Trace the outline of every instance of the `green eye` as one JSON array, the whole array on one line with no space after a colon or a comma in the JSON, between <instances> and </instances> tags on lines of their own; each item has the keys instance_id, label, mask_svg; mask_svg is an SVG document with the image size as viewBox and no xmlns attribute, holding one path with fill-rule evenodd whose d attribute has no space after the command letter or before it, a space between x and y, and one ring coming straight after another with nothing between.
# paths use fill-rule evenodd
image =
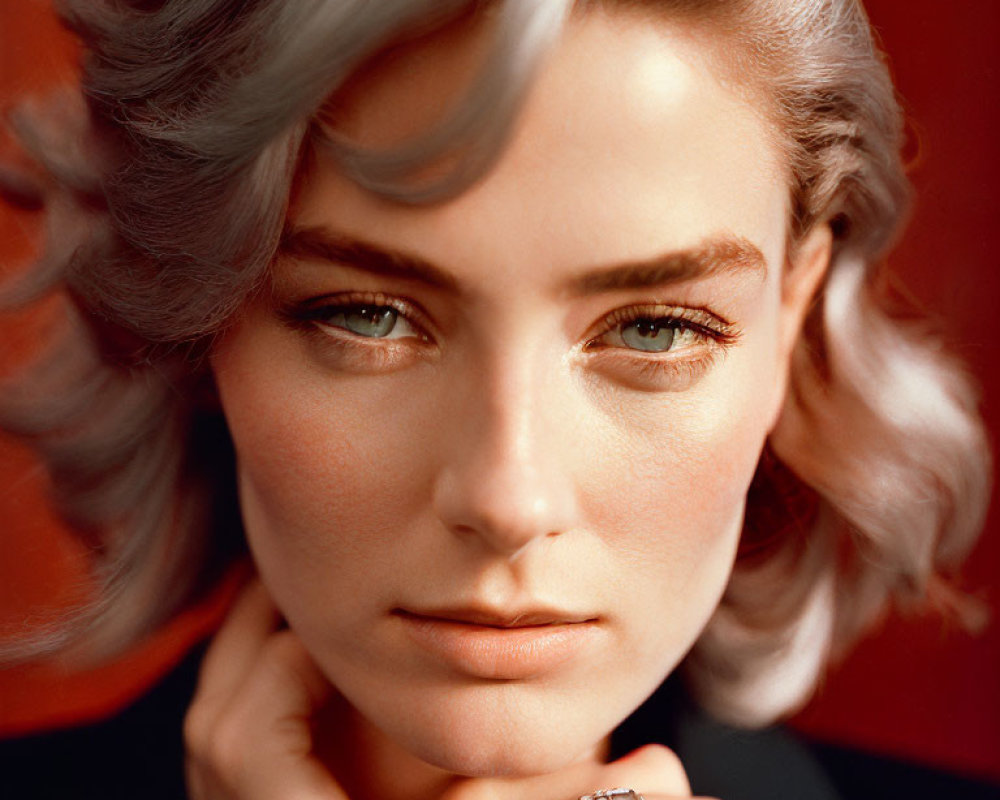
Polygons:
<instances>
[{"instance_id":1,"label":"green eye","mask_svg":"<svg viewBox=\"0 0 1000 800\"><path fill-rule=\"evenodd\" d=\"M395 327L398 319L398 312L393 308L386 306L363 305L344 308L332 314L325 320L328 324L342 328L361 336L376 338L383 338L389 335Z\"/></svg>"},{"instance_id":2,"label":"green eye","mask_svg":"<svg viewBox=\"0 0 1000 800\"><path fill-rule=\"evenodd\" d=\"M370 302L367 297L340 297L336 295L320 298L294 306L280 312L292 325L310 330L319 330L329 336L346 341L352 339L410 340L429 341L424 328L414 320L422 318L420 310L401 300L398 308L394 299L383 300L381 293L376 293Z\"/></svg>"},{"instance_id":3,"label":"green eye","mask_svg":"<svg viewBox=\"0 0 1000 800\"><path fill-rule=\"evenodd\" d=\"M633 349L649 352L668 352L673 345L678 326L676 320L668 318L639 318L620 327L620 336L624 344Z\"/></svg>"}]
</instances>

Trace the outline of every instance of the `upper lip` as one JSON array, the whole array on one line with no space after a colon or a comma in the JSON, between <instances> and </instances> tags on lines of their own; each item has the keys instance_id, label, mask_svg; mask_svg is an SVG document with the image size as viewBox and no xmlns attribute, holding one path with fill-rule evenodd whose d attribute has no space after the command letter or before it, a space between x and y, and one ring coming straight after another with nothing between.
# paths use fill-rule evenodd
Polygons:
<instances>
[{"instance_id":1,"label":"upper lip","mask_svg":"<svg viewBox=\"0 0 1000 800\"><path fill-rule=\"evenodd\" d=\"M513 628L588 622L596 619L593 615L548 608L528 608L517 610L501 610L484 607L465 606L467 607L442 607L423 609L411 609L399 608L394 611L405 616L501 628Z\"/></svg>"}]
</instances>

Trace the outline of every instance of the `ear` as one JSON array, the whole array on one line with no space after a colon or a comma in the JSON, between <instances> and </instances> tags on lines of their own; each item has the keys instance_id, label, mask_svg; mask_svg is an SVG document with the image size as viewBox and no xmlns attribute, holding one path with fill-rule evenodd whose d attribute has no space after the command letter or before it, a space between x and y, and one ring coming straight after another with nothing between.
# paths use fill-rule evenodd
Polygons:
<instances>
[{"instance_id":1,"label":"ear","mask_svg":"<svg viewBox=\"0 0 1000 800\"><path fill-rule=\"evenodd\" d=\"M815 298L829 267L832 251L832 230L828 224L817 224L789 255L782 278L780 320L780 354L783 362L787 364L802 328L804 320Z\"/></svg>"},{"instance_id":2,"label":"ear","mask_svg":"<svg viewBox=\"0 0 1000 800\"><path fill-rule=\"evenodd\" d=\"M789 255L782 278L780 307L779 312L778 368L779 372L778 391L770 429L774 430L784 405L793 351L800 336L805 318L815 299L829 267L832 253L832 230L828 224L817 224Z\"/></svg>"}]
</instances>

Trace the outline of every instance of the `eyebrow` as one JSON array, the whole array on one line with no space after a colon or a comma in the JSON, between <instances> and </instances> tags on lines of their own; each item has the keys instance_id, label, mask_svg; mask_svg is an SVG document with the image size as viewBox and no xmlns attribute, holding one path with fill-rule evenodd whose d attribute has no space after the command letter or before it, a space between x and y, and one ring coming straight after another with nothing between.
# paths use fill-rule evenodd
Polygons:
<instances>
[{"instance_id":1,"label":"eyebrow","mask_svg":"<svg viewBox=\"0 0 1000 800\"><path fill-rule=\"evenodd\" d=\"M558 287L559 291L577 297L616 291L649 288L727 273L752 275L762 279L766 274L766 261L760 249L747 239L729 234L720 234L708 238L695 247L666 253L652 258L593 268L571 277ZM324 261L384 276L418 282L454 295L461 294L461 286L453 275L421 257L335 233L319 227L287 227L282 236L279 252L292 258Z\"/></svg>"},{"instance_id":2,"label":"eyebrow","mask_svg":"<svg viewBox=\"0 0 1000 800\"><path fill-rule=\"evenodd\" d=\"M649 288L722 274L747 274L763 279L766 275L766 261L760 249L747 239L727 234L719 234L705 240L696 247L667 253L648 259L592 269L570 279L566 288L572 296L581 296L613 291Z\"/></svg>"},{"instance_id":3,"label":"eyebrow","mask_svg":"<svg viewBox=\"0 0 1000 800\"><path fill-rule=\"evenodd\" d=\"M455 294L460 293L460 286L453 276L426 260L413 255L385 248L357 239L332 233L322 228L286 228L282 235L279 251L288 257L312 260L319 260L350 267L385 276L415 281Z\"/></svg>"}]
</instances>

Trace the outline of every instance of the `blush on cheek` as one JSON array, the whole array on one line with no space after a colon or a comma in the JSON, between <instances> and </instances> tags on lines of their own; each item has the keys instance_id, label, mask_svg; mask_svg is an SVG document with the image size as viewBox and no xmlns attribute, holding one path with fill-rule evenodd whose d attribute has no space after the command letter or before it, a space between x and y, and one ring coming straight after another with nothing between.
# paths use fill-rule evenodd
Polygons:
<instances>
[{"instance_id":1,"label":"blush on cheek","mask_svg":"<svg viewBox=\"0 0 1000 800\"><path fill-rule=\"evenodd\" d=\"M252 317L243 330L237 329L217 352L214 361L222 403L235 446L240 470L269 517L295 529L325 530L338 515L367 495L392 489L390 485L374 486L394 474L392 467L400 455L393 441L393 431L379 424L368 405L344 392L338 397L337 385L328 374L317 376L316 371L292 366L302 361L267 339L268 324Z\"/></svg>"},{"instance_id":2,"label":"blush on cheek","mask_svg":"<svg viewBox=\"0 0 1000 800\"><path fill-rule=\"evenodd\" d=\"M724 586L738 542L747 494L767 432L772 387L767 359L752 358L747 352L724 362L714 375L689 395L658 398L658 411L651 402L644 411L645 426L616 432L626 440L621 446L610 448L605 463L618 478L614 502L628 508L630 518L640 523L630 531L625 546L631 552L635 570L669 575L675 589L690 597L694 585ZM615 510L597 505L593 513L602 517L606 530L613 530ZM706 597L713 596L717 590L713 588Z\"/></svg>"}]
</instances>

